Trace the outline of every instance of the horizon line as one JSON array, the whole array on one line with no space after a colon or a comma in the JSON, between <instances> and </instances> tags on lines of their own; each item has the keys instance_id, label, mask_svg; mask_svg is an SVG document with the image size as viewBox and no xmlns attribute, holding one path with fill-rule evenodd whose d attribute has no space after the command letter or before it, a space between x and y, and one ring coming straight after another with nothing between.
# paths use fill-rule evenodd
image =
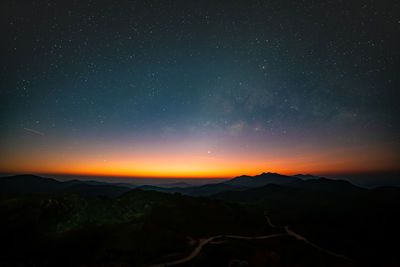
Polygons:
<instances>
[{"instance_id":1,"label":"horizon line","mask_svg":"<svg viewBox=\"0 0 400 267\"><path fill-rule=\"evenodd\" d=\"M257 174L240 174L232 176L167 176L139 176L120 174L94 174L72 173L59 173L25 172L1 172L0 174L1 176L12 175L22 175L55 176L61 176L72 177L76 176L85 177L117 178L136 179L230 179L244 175L248 176L252 176L259 175L265 173L274 173L288 176L303 175L311 175L319 177L328 176L347 176L372 175L384 174L389 175L400 175L400 170L387 170L383 171L379 171L341 172L311 173L313 172L297 172L294 174L283 173L275 171L267 171L261 172Z\"/></svg>"}]
</instances>

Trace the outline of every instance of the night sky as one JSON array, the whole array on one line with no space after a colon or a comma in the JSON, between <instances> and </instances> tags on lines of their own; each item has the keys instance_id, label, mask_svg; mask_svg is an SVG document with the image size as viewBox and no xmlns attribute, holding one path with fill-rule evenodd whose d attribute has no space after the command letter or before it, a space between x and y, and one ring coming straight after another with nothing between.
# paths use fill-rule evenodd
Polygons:
<instances>
[{"instance_id":1,"label":"night sky","mask_svg":"<svg viewBox=\"0 0 400 267\"><path fill-rule=\"evenodd\" d=\"M323 174L398 171L400 167L400 1L183 1L20 1L2 0L1 5L0 144L0 173L34 173L176 177L227 177L271 171L286 174L304 173Z\"/></svg>"}]
</instances>

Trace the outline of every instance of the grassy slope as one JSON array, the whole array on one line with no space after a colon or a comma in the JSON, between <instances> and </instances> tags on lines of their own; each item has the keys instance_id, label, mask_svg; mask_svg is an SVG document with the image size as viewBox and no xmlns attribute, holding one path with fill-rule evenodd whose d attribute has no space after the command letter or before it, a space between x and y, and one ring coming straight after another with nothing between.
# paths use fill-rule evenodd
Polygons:
<instances>
[{"instance_id":1,"label":"grassy slope","mask_svg":"<svg viewBox=\"0 0 400 267\"><path fill-rule=\"evenodd\" d=\"M297 232L306 237L311 241L323 247L361 261L383 262L388 261L398 261L396 249L400 234L398 226L400 222L400 188L380 188L368 190L357 190L346 194L314 189L300 188L274 185L240 192L227 192L216 195L216 197L234 202L252 203L266 209L275 224L280 225L288 225Z\"/></svg>"},{"instance_id":2,"label":"grassy slope","mask_svg":"<svg viewBox=\"0 0 400 267\"><path fill-rule=\"evenodd\" d=\"M56 264L68 266L85 264L95 266L100 264L137 265L156 260L169 254L178 252L182 255L190 249L188 245L189 240L220 233L253 235L271 232L268 228L260 210L254 211L235 204L228 204L223 201L148 191L133 190L115 199L96 197L83 197L75 195L52 195L0 194L0 203L0 239L8 245L0 257L0 265L26 264L30 262L43 266Z\"/></svg>"}]
</instances>

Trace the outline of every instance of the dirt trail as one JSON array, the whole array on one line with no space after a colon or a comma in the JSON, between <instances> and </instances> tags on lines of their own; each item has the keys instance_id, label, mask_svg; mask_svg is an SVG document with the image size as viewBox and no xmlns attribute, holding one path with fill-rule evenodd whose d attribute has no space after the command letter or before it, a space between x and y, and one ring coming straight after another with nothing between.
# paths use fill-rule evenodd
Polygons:
<instances>
[{"instance_id":1,"label":"dirt trail","mask_svg":"<svg viewBox=\"0 0 400 267\"><path fill-rule=\"evenodd\" d=\"M315 244L309 241L304 237L294 231L290 230L288 226L283 227L287 233L282 233L274 234L259 236L252 236L230 235L218 235L206 238L200 239L198 244L194 250L187 256L183 258L176 260L164 263L152 265L148 267L154 267L171 266L181 264L189 261L196 257L201 251L204 246L209 243L216 239L223 238L227 238L247 240L255 240L273 238L288 235L293 237L308 244L313 247L328 254L347 260L352 261L352 260L343 255L335 253L326 249L322 248ZM268 225L273 228L278 228L271 221L271 219L266 215L265 215Z\"/></svg>"},{"instance_id":2,"label":"dirt trail","mask_svg":"<svg viewBox=\"0 0 400 267\"><path fill-rule=\"evenodd\" d=\"M259 236L251 236L229 235L218 235L203 239L199 239L199 243L195 249L186 257L173 261L159 264L151 265L149 266L151 267L155 267L170 266L184 263L190 261L200 253L202 248L207 244L218 238L230 238L234 239L251 240L255 240L272 238L282 236L287 234L284 233L282 234L275 234Z\"/></svg>"},{"instance_id":3,"label":"dirt trail","mask_svg":"<svg viewBox=\"0 0 400 267\"><path fill-rule=\"evenodd\" d=\"M286 231L288 235L292 236L298 240L304 241L304 242L317 249L331 255L341 258L351 261L353 261L344 255L335 253L329 250L323 248L309 241L309 240L295 232L289 229L288 226L285 226L285 231Z\"/></svg>"}]
</instances>

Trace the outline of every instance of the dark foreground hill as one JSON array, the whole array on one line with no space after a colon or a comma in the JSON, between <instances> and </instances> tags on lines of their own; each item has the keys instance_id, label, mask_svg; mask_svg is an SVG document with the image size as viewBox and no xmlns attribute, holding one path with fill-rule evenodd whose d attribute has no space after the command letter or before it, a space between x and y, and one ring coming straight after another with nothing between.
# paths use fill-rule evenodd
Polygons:
<instances>
[{"instance_id":1,"label":"dark foreground hill","mask_svg":"<svg viewBox=\"0 0 400 267\"><path fill-rule=\"evenodd\" d=\"M297 233L307 237L312 242L337 253L345 255L360 262L383 266L400 263L396 251L397 243L400 238L400 213L400 187L383 187L367 190L353 185L345 181L324 179L315 179L304 181L298 181L284 185L270 185L238 192L233 191L218 193L213 197L227 201L251 204L263 208L277 225L283 226L287 225Z\"/></svg>"},{"instance_id":2,"label":"dark foreground hill","mask_svg":"<svg viewBox=\"0 0 400 267\"><path fill-rule=\"evenodd\" d=\"M152 191L132 190L117 198L91 197L64 194L60 195L0 193L0 239L4 245L0 257L0 266L138 266L166 258L182 257L187 254L200 238L218 234L263 235L272 231L266 223L262 212L244 208L235 204L228 204L219 200L189 197L178 194L168 194Z\"/></svg>"},{"instance_id":3,"label":"dark foreground hill","mask_svg":"<svg viewBox=\"0 0 400 267\"><path fill-rule=\"evenodd\" d=\"M182 266L362 266L366 265L399 266L396 243L400 238L399 223L400 189L395 187L384 187L367 190L345 181L308 177L304 180L273 174L264 174L257 178L263 186L255 187L252 178L235 178L240 184L221 183L192 187L176 187L166 188L146 186L133 190L105 183L73 181L65 182L33 176L20 176L13 180L0 178L0 238L5 246L0 255L0 266L145 266L149 264L166 263L187 257L193 250L200 252ZM288 233L284 226L317 245L320 249ZM199 250L195 248L210 238L215 238ZM268 214L272 226L263 215ZM188 194L208 197L193 197ZM274 179L281 184L273 184ZM279 236L269 237L272 233Z\"/></svg>"}]
</instances>

